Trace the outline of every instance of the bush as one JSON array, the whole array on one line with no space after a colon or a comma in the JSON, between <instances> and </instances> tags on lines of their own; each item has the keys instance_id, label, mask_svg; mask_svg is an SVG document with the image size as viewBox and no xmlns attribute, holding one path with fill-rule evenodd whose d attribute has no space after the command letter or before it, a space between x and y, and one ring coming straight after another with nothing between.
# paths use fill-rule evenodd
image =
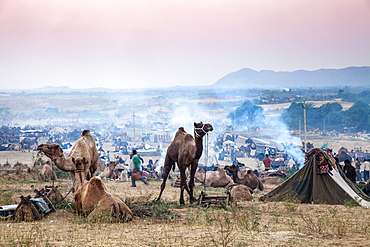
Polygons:
<instances>
[{"instance_id":1,"label":"bush","mask_svg":"<svg viewBox=\"0 0 370 247\"><path fill-rule=\"evenodd\" d=\"M181 216L172 212L171 209L172 208L178 207L178 205L174 203L166 203L161 201L157 201L135 202L131 202L130 200L126 200L125 203L131 210L135 216L137 216L141 218L145 218L149 217L154 219L167 220L172 220L176 219Z\"/></svg>"}]
</instances>

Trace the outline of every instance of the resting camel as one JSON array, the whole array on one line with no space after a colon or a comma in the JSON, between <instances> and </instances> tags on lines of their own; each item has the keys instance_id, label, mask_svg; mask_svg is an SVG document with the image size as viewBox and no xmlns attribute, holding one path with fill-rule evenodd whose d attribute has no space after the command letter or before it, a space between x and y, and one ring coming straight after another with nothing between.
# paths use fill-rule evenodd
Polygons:
<instances>
[{"instance_id":1,"label":"resting camel","mask_svg":"<svg viewBox=\"0 0 370 247\"><path fill-rule=\"evenodd\" d=\"M93 176L98 167L98 151L94 139L91 134L89 130L84 130L77 141L72 148L68 158L65 157L62 149L59 144L54 143L52 144L42 144L38 146L37 150L41 151L54 162L55 165L61 170L69 173L72 180L72 188L75 189L74 165L72 161L72 158L84 157L86 161L86 170L84 171L86 179L89 180Z\"/></svg>"},{"instance_id":2,"label":"resting camel","mask_svg":"<svg viewBox=\"0 0 370 247\"><path fill-rule=\"evenodd\" d=\"M55 171L52 169L52 165L50 161L47 161L46 164L43 165L41 172L41 176L42 178L45 182L51 180L55 180L57 179Z\"/></svg>"},{"instance_id":3,"label":"resting camel","mask_svg":"<svg viewBox=\"0 0 370 247\"><path fill-rule=\"evenodd\" d=\"M248 186L240 184L231 189L230 193L231 199L232 202L236 203L239 201L252 201L252 194L253 192Z\"/></svg>"},{"instance_id":4,"label":"resting camel","mask_svg":"<svg viewBox=\"0 0 370 247\"><path fill-rule=\"evenodd\" d=\"M93 177L87 182L84 172L86 169L87 162L85 158L77 158L71 157L75 167L76 192L75 195L76 208L77 214L87 216L89 220L95 221L100 219L105 221L118 222L126 222L133 219L133 213L125 203L119 198L109 193L103 181L98 177Z\"/></svg>"},{"instance_id":5,"label":"resting camel","mask_svg":"<svg viewBox=\"0 0 370 247\"><path fill-rule=\"evenodd\" d=\"M107 179L113 179L117 177L117 175L115 171L115 167L117 166L117 162L112 162L112 161L107 164L106 165L102 174L100 174L100 177Z\"/></svg>"},{"instance_id":6,"label":"resting camel","mask_svg":"<svg viewBox=\"0 0 370 247\"><path fill-rule=\"evenodd\" d=\"M257 188L261 191L265 190L264 189L264 187L262 183L256 176L253 172L252 170L242 171L238 171L238 167L235 165L231 165L233 166L225 166L224 168L229 172L233 175L232 176L234 183L238 184L242 184L247 186L251 188L253 190Z\"/></svg>"},{"instance_id":7,"label":"resting camel","mask_svg":"<svg viewBox=\"0 0 370 247\"><path fill-rule=\"evenodd\" d=\"M185 131L183 127L180 127L176 133L173 142L169 146L167 150L165 159L164 168L164 177L163 181L161 185L161 190L157 200L160 200L162 194L165 188L166 182L171 169L175 169L175 163L177 163L180 173L181 181L180 204L184 204L184 189L187 191L190 197L190 203L197 201L193 195L194 179L195 173L197 169L199 160L202 154L203 148L203 138L207 132L214 130L211 124L204 124L201 122L199 123L194 123L194 137L190 134ZM185 170L190 167L190 172L189 187L186 182L186 177Z\"/></svg>"},{"instance_id":8,"label":"resting camel","mask_svg":"<svg viewBox=\"0 0 370 247\"><path fill-rule=\"evenodd\" d=\"M230 176L226 175L226 170L223 168L219 168L218 167L216 171L209 171L205 172L204 168L200 168L196 171L195 175L195 179L200 182L204 185L210 187L225 187L232 183L233 183L233 181Z\"/></svg>"}]
</instances>

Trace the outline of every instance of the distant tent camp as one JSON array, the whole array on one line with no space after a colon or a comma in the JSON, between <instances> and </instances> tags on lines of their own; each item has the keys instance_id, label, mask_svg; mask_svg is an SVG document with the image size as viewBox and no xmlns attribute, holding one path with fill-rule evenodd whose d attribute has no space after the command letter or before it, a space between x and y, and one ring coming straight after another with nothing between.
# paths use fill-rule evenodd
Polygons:
<instances>
[{"instance_id":1,"label":"distant tent camp","mask_svg":"<svg viewBox=\"0 0 370 247\"><path fill-rule=\"evenodd\" d=\"M267 194L260 198L261 201L283 201L293 199L297 199L302 203L325 204L344 204L345 202L354 201L363 207L370 208L370 198L348 179L337 166L334 158L331 153L324 149L314 148L306 156L306 161L304 166L287 180Z\"/></svg>"}]
</instances>

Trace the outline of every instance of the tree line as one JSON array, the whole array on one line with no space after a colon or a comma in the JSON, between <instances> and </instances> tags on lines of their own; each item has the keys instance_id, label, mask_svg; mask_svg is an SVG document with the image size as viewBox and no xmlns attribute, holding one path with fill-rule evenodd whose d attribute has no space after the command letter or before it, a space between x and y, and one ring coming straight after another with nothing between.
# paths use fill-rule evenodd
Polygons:
<instances>
[{"instance_id":1,"label":"tree line","mask_svg":"<svg viewBox=\"0 0 370 247\"><path fill-rule=\"evenodd\" d=\"M370 131L370 108L369 104L363 101L357 101L347 110L343 110L343 107L337 102L325 104L319 107L314 107L313 104L306 104L306 109L307 129L319 129L327 131L331 131L334 130L340 132L355 132ZM299 129L300 126L303 126L304 112L302 103L293 102L283 113L282 116L283 121L292 129Z\"/></svg>"},{"instance_id":2,"label":"tree line","mask_svg":"<svg viewBox=\"0 0 370 247\"><path fill-rule=\"evenodd\" d=\"M305 104L306 110L306 119L307 129L318 129L326 131L349 132L355 132L370 131L370 107L368 103L363 101L357 101L347 110L343 110L343 107L337 102L324 104L316 108L312 103ZM252 127L257 123L261 123L264 118L263 113L263 108L254 104L249 101L245 101L242 105L238 107L233 111L228 114L227 118L231 120L232 124L235 128L243 127ZM282 112L281 119L290 129L296 130L303 129L304 113L302 102L292 102L290 106Z\"/></svg>"}]
</instances>

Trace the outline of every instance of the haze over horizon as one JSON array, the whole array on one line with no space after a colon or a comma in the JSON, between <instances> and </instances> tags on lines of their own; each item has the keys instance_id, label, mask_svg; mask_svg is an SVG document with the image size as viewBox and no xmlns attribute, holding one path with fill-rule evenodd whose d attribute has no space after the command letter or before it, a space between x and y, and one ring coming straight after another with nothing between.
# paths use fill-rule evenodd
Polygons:
<instances>
[{"instance_id":1,"label":"haze over horizon","mask_svg":"<svg viewBox=\"0 0 370 247\"><path fill-rule=\"evenodd\" d=\"M72 0L58 1L37 0L29 1L0 0L0 89L30 89L48 86L67 86L71 88L89 88L98 87L118 89L131 88L147 88L181 86L210 85L227 74L246 67L258 71L262 70L283 71L330 69L339 69L354 66L370 66L370 1L364 0L353 1L345 0L310 1L238 0L225 1L219 0L190 1L148 0L126 1L115 0L105 1Z\"/></svg>"}]
</instances>

